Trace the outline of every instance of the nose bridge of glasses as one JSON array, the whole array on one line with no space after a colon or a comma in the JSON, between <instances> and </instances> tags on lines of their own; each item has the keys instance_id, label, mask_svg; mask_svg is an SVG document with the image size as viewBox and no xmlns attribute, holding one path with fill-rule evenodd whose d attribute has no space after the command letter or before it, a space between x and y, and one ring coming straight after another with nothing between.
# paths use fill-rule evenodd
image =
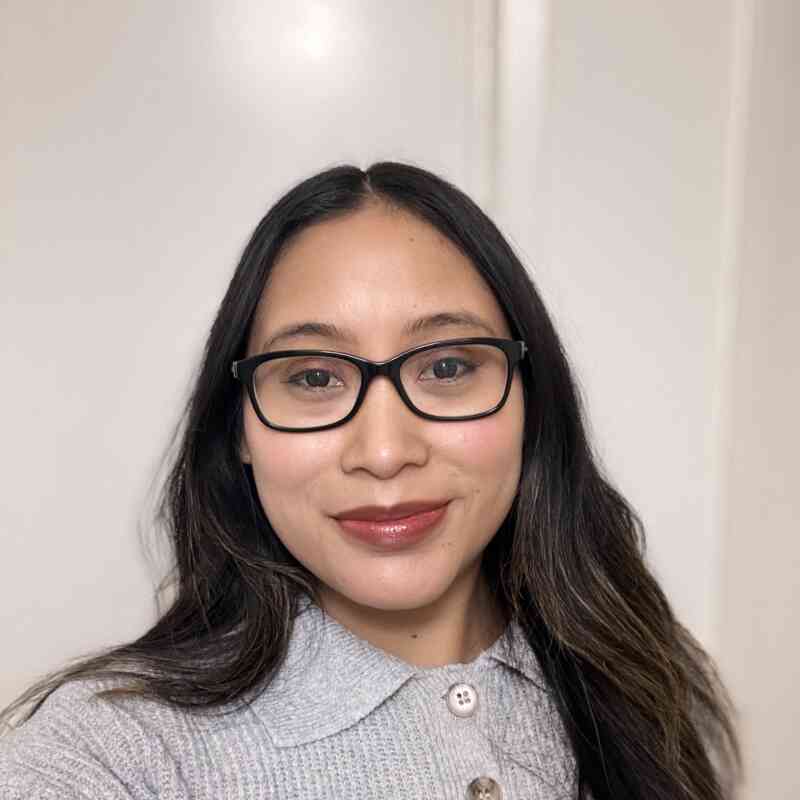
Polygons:
<instances>
[{"instance_id":1,"label":"nose bridge of glasses","mask_svg":"<svg viewBox=\"0 0 800 800\"><path fill-rule=\"evenodd\" d=\"M402 394L398 385L400 378L399 366L395 359L383 362L368 362L364 364L365 372L365 378L363 392L365 396L376 377L385 377L391 383L402 398Z\"/></svg>"}]
</instances>

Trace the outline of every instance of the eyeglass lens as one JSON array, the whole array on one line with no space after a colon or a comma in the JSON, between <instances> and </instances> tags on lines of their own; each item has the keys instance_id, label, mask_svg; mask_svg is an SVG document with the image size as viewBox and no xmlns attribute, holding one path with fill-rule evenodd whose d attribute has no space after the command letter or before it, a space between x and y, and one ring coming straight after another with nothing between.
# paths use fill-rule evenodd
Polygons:
<instances>
[{"instance_id":1,"label":"eyeglass lens","mask_svg":"<svg viewBox=\"0 0 800 800\"><path fill-rule=\"evenodd\" d=\"M254 375L255 393L261 413L270 423L280 427L307 428L332 424L348 416L355 405L361 386L361 372L356 365L343 359L329 356L291 356L266 361L258 366ZM443 418L476 415L492 410L501 400L506 387L508 367L506 355L500 348L485 344L446 345L413 355L404 362L401 368L401 382L412 404L420 411Z\"/></svg>"}]
</instances>

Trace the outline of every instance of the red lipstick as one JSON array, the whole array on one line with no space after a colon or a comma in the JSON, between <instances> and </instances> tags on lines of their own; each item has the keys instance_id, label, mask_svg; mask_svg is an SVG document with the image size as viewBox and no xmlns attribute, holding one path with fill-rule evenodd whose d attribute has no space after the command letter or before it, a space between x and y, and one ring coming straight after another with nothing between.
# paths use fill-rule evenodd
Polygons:
<instances>
[{"instance_id":1,"label":"red lipstick","mask_svg":"<svg viewBox=\"0 0 800 800\"><path fill-rule=\"evenodd\" d=\"M374 506L355 509L338 514L336 518L341 528L358 539L373 545L390 548L410 545L420 540L426 535L445 517L449 501L436 501L430 502L416 501L386 508Z\"/></svg>"}]
</instances>

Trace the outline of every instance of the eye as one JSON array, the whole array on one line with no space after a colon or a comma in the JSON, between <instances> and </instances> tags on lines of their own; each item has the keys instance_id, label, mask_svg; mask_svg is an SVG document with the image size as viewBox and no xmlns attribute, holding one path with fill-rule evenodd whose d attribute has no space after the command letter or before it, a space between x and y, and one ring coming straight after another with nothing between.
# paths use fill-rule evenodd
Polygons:
<instances>
[{"instance_id":1,"label":"eye","mask_svg":"<svg viewBox=\"0 0 800 800\"><path fill-rule=\"evenodd\" d=\"M456 380L476 370L477 364L470 360L453 356L445 356L437 358L429 364L420 376L422 380L428 380L428 378L423 377L425 373L432 369L433 373L433 378L437 381L449 381Z\"/></svg>"},{"instance_id":2,"label":"eye","mask_svg":"<svg viewBox=\"0 0 800 800\"><path fill-rule=\"evenodd\" d=\"M286 382L303 388L320 389L326 389L345 385L329 370L316 368L299 371L290 376ZM332 384L332 380L338 381L338 384ZM305 385L302 380L306 381Z\"/></svg>"}]
</instances>

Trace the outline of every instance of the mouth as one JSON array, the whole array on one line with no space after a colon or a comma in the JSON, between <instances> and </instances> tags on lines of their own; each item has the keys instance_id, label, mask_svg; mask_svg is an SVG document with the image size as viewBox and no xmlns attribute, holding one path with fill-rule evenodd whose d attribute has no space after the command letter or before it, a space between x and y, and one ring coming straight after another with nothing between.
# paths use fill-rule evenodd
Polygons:
<instances>
[{"instance_id":1,"label":"mouth","mask_svg":"<svg viewBox=\"0 0 800 800\"><path fill-rule=\"evenodd\" d=\"M365 543L384 549L395 549L413 544L423 539L445 520L449 506L449 500L437 507L430 504L414 513L408 513L407 509L402 509L403 516L394 516L386 518L385 514L390 513L395 514L402 513L395 508L392 512L383 512L384 519L375 519L376 511L364 511L360 513L372 515L361 518L338 516L337 520L339 527L353 537ZM348 514L354 513L352 509Z\"/></svg>"},{"instance_id":2,"label":"mouth","mask_svg":"<svg viewBox=\"0 0 800 800\"><path fill-rule=\"evenodd\" d=\"M388 506L362 506L344 511L334 515L335 519L342 521L353 520L377 522L388 522L409 519L415 516L439 509L451 502L447 499L435 499L433 500L415 500Z\"/></svg>"}]
</instances>

